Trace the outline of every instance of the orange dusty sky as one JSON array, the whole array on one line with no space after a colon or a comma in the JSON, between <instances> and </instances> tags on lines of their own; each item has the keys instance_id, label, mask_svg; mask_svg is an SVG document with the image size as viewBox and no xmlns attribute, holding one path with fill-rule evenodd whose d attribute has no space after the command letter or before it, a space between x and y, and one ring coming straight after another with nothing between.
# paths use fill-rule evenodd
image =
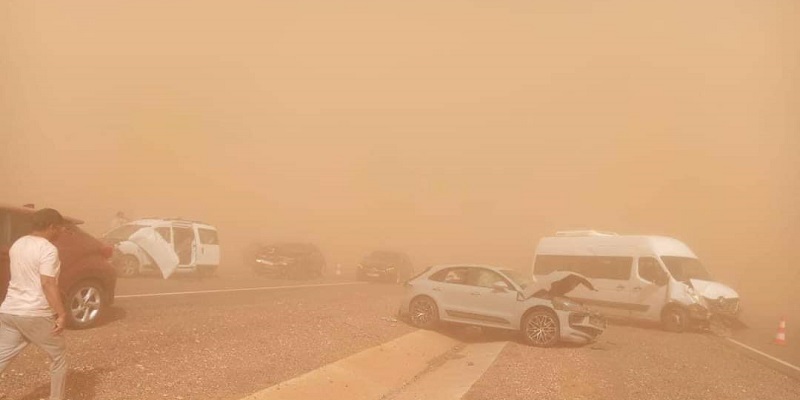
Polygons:
<instances>
[{"instance_id":1,"label":"orange dusty sky","mask_svg":"<svg viewBox=\"0 0 800 400\"><path fill-rule=\"evenodd\" d=\"M402 1L212 1L67 2L7 1L0 4L0 183L2 202L55 207L87 221L87 229L100 235L117 209L134 216L183 216L219 225L229 266L239 263L241 247L255 240L303 239L319 243L332 261L350 265L373 247L405 248L418 262L482 262L528 268L537 239L558 229L585 228L676 236L690 243L714 273L738 287L756 287L776 279L798 283L797 243L800 232L800 3L792 0L712 1Z\"/></svg>"}]
</instances>

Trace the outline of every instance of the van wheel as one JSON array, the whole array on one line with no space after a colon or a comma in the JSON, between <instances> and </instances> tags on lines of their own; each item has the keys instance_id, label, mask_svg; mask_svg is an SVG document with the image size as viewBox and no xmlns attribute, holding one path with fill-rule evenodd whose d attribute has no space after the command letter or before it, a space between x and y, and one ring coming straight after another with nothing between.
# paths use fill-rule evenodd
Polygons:
<instances>
[{"instance_id":1,"label":"van wheel","mask_svg":"<svg viewBox=\"0 0 800 400\"><path fill-rule=\"evenodd\" d=\"M526 343L539 347L552 347L559 341L560 335L560 330L559 321L556 315L549 311L545 310L536 310L526 314L522 321L521 332Z\"/></svg>"},{"instance_id":2,"label":"van wheel","mask_svg":"<svg viewBox=\"0 0 800 400\"><path fill-rule=\"evenodd\" d=\"M123 255L119 260L117 265L118 267L118 272L120 277L130 278L138 275L140 266L138 260L135 256L129 255Z\"/></svg>"},{"instance_id":3,"label":"van wheel","mask_svg":"<svg viewBox=\"0 0 800 400\"><path fill-rule=\"evenodd\" d=\"M66 298L66 302L68 325L75 329L85 329L95 324L103 314L106 307L106 303L104 291L101 285L94 281L83 281L74 285L70 290Z\"/></svg>"},{"instance_id":4,"label":"van wheel","mask_svg":"<svg viewBox=\"0 0 800 400\"><path fill-rule=\"evenodd\" d=\"M688 328L689 320L687 311L681 307L671 306L662 312L662 318L661 320L663 329L670 332L674 332L678 333L686 331Z\"/></svg>"}]
</instances>

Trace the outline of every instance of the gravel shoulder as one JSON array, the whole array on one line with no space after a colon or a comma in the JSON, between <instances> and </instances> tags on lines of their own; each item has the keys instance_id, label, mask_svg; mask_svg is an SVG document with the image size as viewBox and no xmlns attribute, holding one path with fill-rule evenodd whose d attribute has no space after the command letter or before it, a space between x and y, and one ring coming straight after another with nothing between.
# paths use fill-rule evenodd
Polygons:
<instances>
[{"instance_id":1,"label":"gravel shoulder","mask_svg":"<svg viewBox=\"0 0 800 400\"><path fill-rule=\"evenodd\" d=\"M118 299L111 321L94 329L67 332L70 371L68 389L69 399L238 399L246 395L414 330L392 319L400 299L402 287L366 284L349 286L257 292L244 292L145 298ZM5 389L6 399L33 400L45 397L49 389L49 370L43 353L31 347L15 360L4 373L0 395Z\"/></svg>"},{"instance_id":2,"label":"gravel shoulder","mask_svg":"<svg viewBox=\"0 0 800 400\"><path fill-rule=\"evenodd\" d=\"M495 363L469 391L463 400L526 399L635 399L639 400L696 399L787 400L800 398L800 382L767 368L736 351L716 336L698 333L673 334L655 329L612 325L595 345L544 349L529 347L513 341L502 352Z\"/></svg>"}]
</instances>

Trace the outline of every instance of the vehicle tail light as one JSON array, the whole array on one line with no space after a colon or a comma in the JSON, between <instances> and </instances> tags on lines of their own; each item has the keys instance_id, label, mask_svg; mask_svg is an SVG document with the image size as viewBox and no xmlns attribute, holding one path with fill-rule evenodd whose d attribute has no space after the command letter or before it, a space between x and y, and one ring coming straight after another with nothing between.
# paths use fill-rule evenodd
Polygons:
<instances>
[{"instance_id":1,"label":"vehicle tail light","mask_svg":"<svg viewBox=\"0 0 800 400\"><path fill-rule=\"evenodd\" d=\"M100 251L102 256L108 259L110 259L113 255L113 251L114 251L113 247L109 246L103 246Z\"/></svg>"}]
</instances>

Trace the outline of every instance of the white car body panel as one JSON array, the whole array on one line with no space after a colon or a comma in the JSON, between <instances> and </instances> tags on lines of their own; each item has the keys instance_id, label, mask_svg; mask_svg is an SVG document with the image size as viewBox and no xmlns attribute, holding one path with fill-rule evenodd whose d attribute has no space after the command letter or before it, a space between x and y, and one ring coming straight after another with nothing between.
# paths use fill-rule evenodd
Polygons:
<instances>
[{"instance_id":1,"label":"white car body panel","mask_svg":"<svg viewBox=\"0 0 800 400\"><path fill-rule=\"evenodd\" d=\"M212 270L218 268L220 261L220 246L218 241L217 230L214 226L194 221L171 219L148 218L132 221L114 230L134 226L142 227L127 238L116 243L115 248L123 254L135 256L139 260L140 272L156 266L161 272L165 279L177 272L195 272L201 267ZM213 231L213 243L201 243L201 230ZM183 254L183 261L177 254ZM105 235L114 234L112 230ZM179 239L183 243L174 243Z\"/></svg>"},{"instance_id":2,"label":"white car body panel","mask_svg":"<svg viewBox=\"0 0 800 400\"><path fill-rule=\"evenodd\" d=\"M130 236L129 241L135 244L145 251L150 256L161 271L164 278L167 279L174 273L178 265L178 257L175 252L170 243L166 242L155 230L154 228L144 227L135 232Z\"/></svg>"},{"instance_id":3,"label":"white car body panel","mask_svg":"<svg viewBox=\"0 0 800 400\"><path fill-rule=\"evenodd\" d=\"M696 254L684 243L674 238L662 236L620 235L591 231L563 232L551 237L545 237L540 240L535 252L533 270L536 277L536 260L539 256L626 257L632 258L631 273L627 279L611 279L589 278L598 290L595 294L579 288L571 295L602 310L606 315L647 320L657 322L661 320L661 312L667 305L674 304L686 307L694 319L708 319L710 314L702 297L717 299L721 297L738 302L739 296L737 292L726 285L716 282L691 280L691 284L675 279L661 259L662 256L670 256L697 259ZM639 277L638 259L646 257L657 258L660 269L669 277L669 282L662 287Z\"/></svg>"},{"instance_id":4,"label":"white car body panel","mask_svg":"<svg viewBox=\"0 0 800 400\"><path fill-rule=\"evenodd\" d=\"M195 257L197 265L220 265L220 247L218 243L210 244L201 242L197 244ZM216 228L212 226L203 224L195 224L194 228L196 237L201 238L200 231L202 229L217 232Z\"/></svg>"},{"instance_id":5,"label":"white car body panel","mask_svg":"<svg viewBox=\"0 0 800 400\"><path fill-rule=\"evenodd\" d=\"M434 300L439 310L439 319L448 322L514 330L519 330L524 316L532 308L545 308L558 316L560 332L560 341L584 344L594 341L597 335L591 335L571 325L570 316L573 312L554 309L551 299L531 296L542 290L550 290L551 283L559 278L576 274L557 272L553 280L543 279L524 289L518 286L498 268L479 265L444 265L433 267L408 282L406 294L399 311L401 315L408 315L410 302L418 296L427 296ZM428 279L443 269L460 267L489 269L497 273L508 281L513 286L504 291L493 288L463 284L449 283ZM599 328L601 333L603 328Z\"/></svg>"}]
</instances>

